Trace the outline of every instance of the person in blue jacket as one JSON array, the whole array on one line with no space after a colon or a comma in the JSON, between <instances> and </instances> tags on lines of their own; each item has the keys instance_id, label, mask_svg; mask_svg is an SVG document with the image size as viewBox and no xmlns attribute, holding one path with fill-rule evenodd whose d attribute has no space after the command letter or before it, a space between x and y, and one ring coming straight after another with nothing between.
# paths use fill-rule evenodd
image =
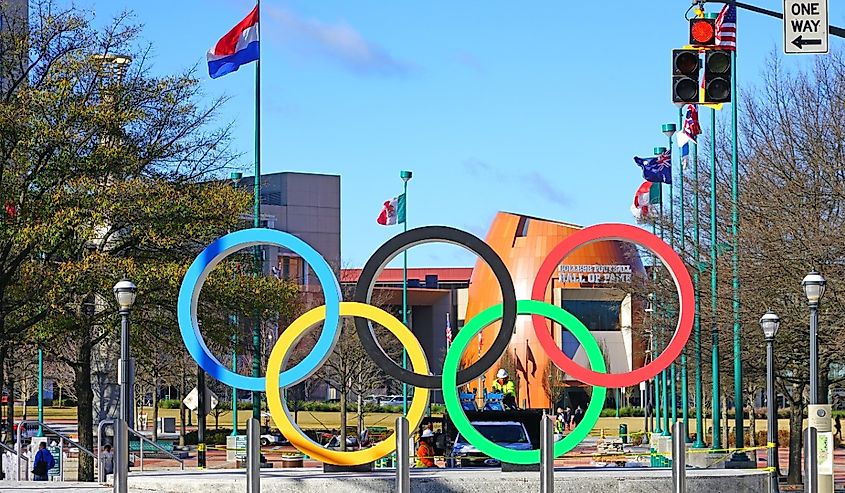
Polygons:
<instances>
[{"instance_id":1,"label":"person in blue jacket","mask_svg":"<svg viewBox=\"0 0 845 493\"><path fill-rule=\"evenodd\" d=\"M48 471L54 467L55 467L55 459L46 447L46 442L43 441L39 443L39 449L35 456L33 471L34 479L36 481L48 481Z\"/></svg>"}]
</instances>

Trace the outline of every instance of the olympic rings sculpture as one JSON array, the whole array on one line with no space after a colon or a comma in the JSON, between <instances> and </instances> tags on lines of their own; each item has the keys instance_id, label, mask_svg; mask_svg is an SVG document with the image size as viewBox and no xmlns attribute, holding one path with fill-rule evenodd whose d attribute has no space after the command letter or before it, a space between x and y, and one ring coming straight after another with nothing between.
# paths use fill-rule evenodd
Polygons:
<instances>
[{"instance_id":1,"label":"olympic rings sculpture","mask_svg":"<svg viewBox=\"0 0 845 493\"><path fill-rule=\"evenodd\" d=\"M480 451L500 461L518 464L539 463L539 450L517 451L502 447L488 440L472 426L462 409L457 394L458 387L481 375L496 363L508 348L518 315L530 315L539 342L555 365L570 376L594 387L584 418L573 431L555 444L555 457L568 452L586 437L599 418L608 388L633 386L653 377L666 368L678 357L691 334L695 309L692 280L681 258L662 240L640 228L623 224L601 224L576 231L554 247L539 269L529 300L517 300L512 279L502 259L489 245L470 233L446 226L421 227L401 233L380 246L366 264L357 283L352 303L343 301L338 281L325 259L308 244L289 233L261 228L242 230L222 236L201 252L188 269L179 292L177 311L181 335L190 354L201 368L222 383L239 389L266 392L270 413L282 433L297 449L325 463L349 466L372 462L394 452L395 440L385 440L370 448L347 452L328 450L308 438L294 422L282 397L281 388L292 386L312 376L331 354L339 336L341 317L353 317L357 333L366 352L386 374L399 381L416 387L407 416L410 426L415 429L423 418L431 389L442 388L446 409L459 432ZM679 320L674 335L664 352L642 368L619 374L608 374L600 348L587 327L577 318L560 307L544 302L546 289L555 268L574 250L589 243L610 240L627 241L651 250L667 267L675 283L679 297ZM266 378L239 375L220 363L204 342L197 320L197 303L201 289L210 271L227 256L237 250L255 245L272 245L287 248L299 255L311 266L323 288L325 304L302 315L281 333L268 358ZM401 252L410 247L431 242L443 242L458 245L476 254L488 264L500 286L503 303L486 309L465 323L447 351L441 375L431 375L424 350L409 328L389 313L369 304L375 283L384 267ZM591 368L584 368L567 357L556 345L545 320L557 322L571 332L584 348ZM468 368L460 369L460 359L473 337L496 320L501 320L501 328L489 350ZM412 370L403 369L387 356L374 336L370 322L382 325L396 337L407 351ZM292 368L287 368L290 353L302 336L322 322L323 329L311 352Z\"/></svg>"}]
</instances>

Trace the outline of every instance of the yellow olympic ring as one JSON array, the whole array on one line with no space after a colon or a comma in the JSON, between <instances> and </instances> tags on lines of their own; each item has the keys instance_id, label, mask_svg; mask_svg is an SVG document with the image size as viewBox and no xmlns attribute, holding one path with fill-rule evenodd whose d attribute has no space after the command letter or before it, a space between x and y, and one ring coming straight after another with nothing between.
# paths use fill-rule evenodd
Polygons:
<instances>
[{"instance_id":1,"label":"yellow olympic ring","mask_svg":"<svg viewBox=\"0 0 845 493\"><path fill-rule=\"evenodd\" d=\"M306 436L293 420L286 403L281 398L279 384L279 376L281 369L287 365L291 350L306 332L326 319L326 305L312 309L299 317L281 334L269 357L266 378L266 391L269 410L274 421L283 435L300 451L322 462L343 466L357 465L373 462L395 451L395 440L387 439L370 448L348 452L335 451L324 448ZM357 316L365 318L383 326L397 337L406 350L415 373L429 374L429 369L425 353L418 340L409 329L391 314L372 305L354 302L340 302L340 316ZM429 390L425 388L416 388L408 413L407 418L411 429L415 429L421 422L428 404Z\"/></svg>"}]
</instances>

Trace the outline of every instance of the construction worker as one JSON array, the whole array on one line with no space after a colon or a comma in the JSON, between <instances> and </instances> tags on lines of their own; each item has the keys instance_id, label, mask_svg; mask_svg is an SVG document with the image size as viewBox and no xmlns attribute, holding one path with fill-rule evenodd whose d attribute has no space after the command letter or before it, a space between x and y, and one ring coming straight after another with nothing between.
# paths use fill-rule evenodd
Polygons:
<instances>
[{"instance_id":1,"label":"construction worker","mask_svg":"<svg viewBox=\"0 0 845 493\"><path fill-rule=\"evenodd\" d=\"M515 388L514 382L509 379L509 375L505 369L499 369L496 375L497 380L492 384L492 391L500 393L503 395L502 402L506 409L516 409L517 407Z\"/></svg>"},{"instance_id":2,"label":"construction worker","mask_svg":"<svg viewBox=\"0 0 845 493\"><path fill-rule=\"evenodd\" d=\"M433 446L434 434L431 429L425 428L422 433L416 455L417 455L416 466L418 468L437 468L434 461L435 451Z\"/></svg>"}]
</instances>

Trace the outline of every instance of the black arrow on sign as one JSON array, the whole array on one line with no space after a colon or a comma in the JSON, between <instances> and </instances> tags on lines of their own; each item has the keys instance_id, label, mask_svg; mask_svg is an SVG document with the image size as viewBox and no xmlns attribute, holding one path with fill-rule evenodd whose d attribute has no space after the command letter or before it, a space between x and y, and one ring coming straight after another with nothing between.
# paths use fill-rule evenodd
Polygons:
<instances>
[{"instance_id":1,"label":"black arrow on sign","mask_svg":"<svg viewBox=\"0 0 845 493\"><path fill-rule=\"evenodd\" d=\"M803 35L800 35L791 43L800 49L807 45L821 45L823 40L819 39L803 39Z\"/></svg>"}]
</instances>

